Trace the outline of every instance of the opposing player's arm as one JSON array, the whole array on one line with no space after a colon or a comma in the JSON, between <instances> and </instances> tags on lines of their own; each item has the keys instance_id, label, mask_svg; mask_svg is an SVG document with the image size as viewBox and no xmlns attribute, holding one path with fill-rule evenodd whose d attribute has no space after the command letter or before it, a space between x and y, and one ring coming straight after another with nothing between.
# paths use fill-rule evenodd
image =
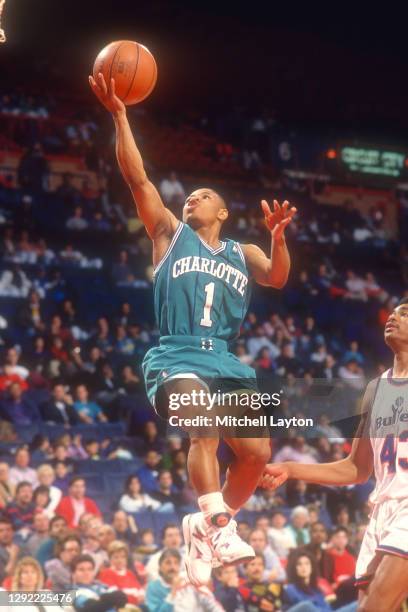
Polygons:
<instances>
[{"instance_id":1,"label":"opposing player's arm","mask_svg":"<svg viewBox=\"0 0 408 612\"><path fill-rule=\"evenodd\" d=\"M113 78L107 86L102 74L99 74L96 80L89 76L89 80L92 90L101 102L112 114L114 120L116 133L116 153L120 170L132 193L136 206L138 214L146 228L151 240L159 240L162 236L165 240L170 238L176 229L178 221L171 211L165 207L159 193L147 176L141 155L134 138L127 118L125 105L115 94L115 84Z\"/></svg>"},{"instance_id":2,"label":"opposing player's arm","mask_svg":"<svg viewBox=\"0 0 408 612\"><path fill-rule=\"evenodd\" d=\"M276 489L288 479L297 479L316 484L337 486L355 484L365 482L370 478L373 470L373 453L369 435L369 422L377 381L375 380L370 382L366 389L362 403L360 423L349 455L344 459L332 463L306 464L291 462L276 464L269 464L266 468L260 482L261 487Z\"/></svg>"},{"instance_id":3,"label":"opposing player's arm","mask_svg":"<svg viewBox=\"0 0 408 612\"><path fill-rule=\"evenodd\" d=\"M252 244L246 245L241 245L243 250L249 270L256 282L259 284L276 288L282 288L286 283L288 278L290 267L290 258L285 239L284 232L287 226L291 221L296 212L296 208L293 207L289 209L289 204L286 200L281 207L276 200L274 203L274 212L271 211L267 202L263 200L261 203L265 218L266 224L271 233L271 251L269 259L265 254L258 246Z\"/></svg>"}]
</instances>

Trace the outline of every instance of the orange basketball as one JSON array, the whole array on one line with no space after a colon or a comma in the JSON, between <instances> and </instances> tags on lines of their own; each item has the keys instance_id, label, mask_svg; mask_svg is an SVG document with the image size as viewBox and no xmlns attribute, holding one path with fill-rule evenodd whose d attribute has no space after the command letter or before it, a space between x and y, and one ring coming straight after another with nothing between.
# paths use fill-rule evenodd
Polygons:
<instances>
[{"instance_id":1,"label":"orange basketball","mask_svg":"<svg viewBox=\"0 0 408 612\"><path fill-rule=\"evenodd\" d=\"M157 68L155 60L150 51L140 43L122 40L113 42L109 44L101 50L96 59L93 68L94 79L100 71L103 75L108 86L111 78L115 78L115 87L116 95L127 105L135 104L148 97L155 85L157 78Z\"/></svg>"}]
</instances>

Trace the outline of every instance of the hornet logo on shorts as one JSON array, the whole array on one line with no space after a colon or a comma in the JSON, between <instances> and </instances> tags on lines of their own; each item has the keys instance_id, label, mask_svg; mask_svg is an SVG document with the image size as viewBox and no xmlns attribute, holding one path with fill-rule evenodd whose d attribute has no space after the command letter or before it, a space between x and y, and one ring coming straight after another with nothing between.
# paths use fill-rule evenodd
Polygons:
<instances>
[{"instance_id":1,"label":"hornet logo on shorts","mask_svg":"<svg viewBox=\"0 0 408 612\"><path fill-rule=\"evenodd\" d=\"M205 350L213 350L213 340L210 338L202 338L201 341L201 348Z\"/></svg>"}]
</instances>

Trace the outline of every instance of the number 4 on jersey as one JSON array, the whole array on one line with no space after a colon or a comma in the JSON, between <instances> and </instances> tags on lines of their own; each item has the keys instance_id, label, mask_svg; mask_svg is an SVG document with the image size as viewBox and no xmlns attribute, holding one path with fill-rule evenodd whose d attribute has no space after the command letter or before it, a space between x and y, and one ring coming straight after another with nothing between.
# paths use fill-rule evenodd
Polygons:
<instances>
[{"instance_id":1,"label":"number 4 on jersey","mask_svg":"<svg viewBox=\"0 0 408 612\"><path fill-rule=\"evenodd\" d=\"M382 463L388 463L389 467L389 473L395 473L396 469L396 465L398 444L408 442L408 430L406 430L400 434L400 436L396 438L393 434L389 434L385 437L381 452L380 458ZM408 469L408 459L400 457L398 460L398 464L403 470Z\"/></svg>"}]
</instances>

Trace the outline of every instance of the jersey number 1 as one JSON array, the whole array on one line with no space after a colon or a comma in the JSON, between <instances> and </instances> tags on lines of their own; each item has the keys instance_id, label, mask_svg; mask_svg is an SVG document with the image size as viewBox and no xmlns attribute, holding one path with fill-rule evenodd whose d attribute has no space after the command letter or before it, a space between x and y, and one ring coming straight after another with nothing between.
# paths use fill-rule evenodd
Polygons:
<instances>
[{"instance_id":1,"label":"jersey number 1","mask_svg":"<svg viewBox=\"0 0 408 612\"><path fill-rule=\"evenodd\" d=\"M211 282L206 285L204 289L205 290L206 298L204 308L203 317L201 318L200 325L207 327L211 327L213 322L210 317L211 310L213 302L214 297L214 293L215 283Z\"/></svg>"}]
</instances>

